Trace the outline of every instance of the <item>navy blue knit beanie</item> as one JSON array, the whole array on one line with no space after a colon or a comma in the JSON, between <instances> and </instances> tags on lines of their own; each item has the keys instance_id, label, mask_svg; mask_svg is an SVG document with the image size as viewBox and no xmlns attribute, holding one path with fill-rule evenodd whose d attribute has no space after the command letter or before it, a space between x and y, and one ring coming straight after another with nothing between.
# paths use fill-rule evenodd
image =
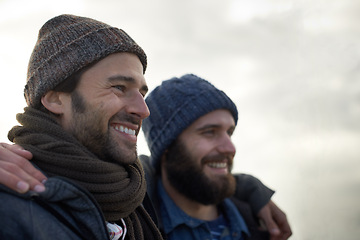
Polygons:
<instances>
[{"instance_id":1,"label":"navy blue knit beanie","mask_svg":"<svg viewBox=\"0 0 360 240\"><path fill-rule=\"evenodd\" d=\"M150 110L150 116L143 120L142 128L151 154L150 158L153 166L158 170L160 159L164 152L181 133L196 120L202 116L217 109L229 109L234 118L235 124L237 124L238 116L237 108L230 98L222 91L215 87L207 81L192 74L188 74L178 78L174 78L162 82L162 84L154 89L145 100Z\"/></svg>"}]
</instances>

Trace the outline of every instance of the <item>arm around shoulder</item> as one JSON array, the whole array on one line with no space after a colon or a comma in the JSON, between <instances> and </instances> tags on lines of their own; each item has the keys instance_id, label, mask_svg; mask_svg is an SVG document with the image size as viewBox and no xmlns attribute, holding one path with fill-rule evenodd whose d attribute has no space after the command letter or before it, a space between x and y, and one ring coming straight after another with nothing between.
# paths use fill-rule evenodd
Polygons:
<instances>
[{"instance_id":1,"label":"arm around shoulder","mask_svg":"<svg viewBox=\"0 0 360 240\"><path fill-rule=\"evenodd\" d=\"M248 174L233 174L236 180L237 188L236 186L235 198L249 203L254 213L257 214L263 206L265 206L269 202L271 198L274 193L275 192L263 184L260 180L253 176Z\"/></svg>"}]
</instances>

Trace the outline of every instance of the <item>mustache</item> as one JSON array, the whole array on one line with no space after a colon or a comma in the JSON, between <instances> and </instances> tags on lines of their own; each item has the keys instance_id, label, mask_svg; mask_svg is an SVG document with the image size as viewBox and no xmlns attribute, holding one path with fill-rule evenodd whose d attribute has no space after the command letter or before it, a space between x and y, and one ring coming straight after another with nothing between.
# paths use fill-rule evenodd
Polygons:
<instances>
[{"instance_id":1,"label":"mustache","mask_svg":"<svg viewBox=\"0 0 360 240\"><path fill-rule=\"evenodd\" d=\"M138 125L138 129L136 129L136 136L140 130L141 125L142 121L140 117L136 117L136 116L123 112L120 112L113 116L113 119L115 119L121 122L127 122L136 125Z\"/></svg>"},{"instance_id":2,"label":"mustache","mask_svg":"<svg viewBox=\"0 0 360 240\"><path fill-rule=\"evenodd\" d=\"M139 125L141 124L141 120L140 119L130 115L126 114L119 120L121 120L127 122L129 122L133 124Z\"/></svg>"},{"instance_id":3,"label":"mustache","mask_svg":"<svg viewBox=\"0 0 360 240\"><path fill-rule=\"evenodd\" d=\"M118 113L113 117L113 118L123 122L128 122L136 125L140 125L141 121L142 120L138 117L136 117L132 115L122 112Z\"/></svg>"},{"instance_id":4,"label":"mustache","mask_svg":"<svg viewBox=\"0 0 360 240\"><path fill-rule=\"evenodd\" d=\"M229 165L232 165L233 161L233 159L232 155L228 154L224 154L218 153L220 154L217 154L209 156L205 156L202 160L202 164L205 164L209 162L219 162L224 160L225 159L227 160Z\"/></svg>"}]
</instances>

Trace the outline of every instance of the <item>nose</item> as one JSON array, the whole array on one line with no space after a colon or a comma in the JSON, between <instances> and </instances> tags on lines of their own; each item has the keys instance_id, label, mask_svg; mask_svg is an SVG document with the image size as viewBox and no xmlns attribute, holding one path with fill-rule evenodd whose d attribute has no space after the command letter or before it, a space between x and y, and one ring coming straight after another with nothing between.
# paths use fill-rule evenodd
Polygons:
<instances>
[{"instance_id":1,"label":"nose","mask_svg":"<svg viewBox=\"0 0 360 240\"><path fill-rule=\"evenodd\" d=\"M129 100L129 102L127 110L130 114L134 114L138 116L142 119L143 119L147 118L150 114L148 107L143 96L139 91L135 91L132 95L132 96Z\"/></svg>"},{"instance_id":2,"label":"nose","mask_svg":"<svg viewBox=\"0 0 360 240\"><path fill-rule=\"evenodd\" d=\"M235 145L233 143L230 136L227 134L223 134L225 135L221 138L220 143L218 146L218 150L220 153L229 154L233 156L235 155L236 151Z\"/></svg>"}]
</instances>

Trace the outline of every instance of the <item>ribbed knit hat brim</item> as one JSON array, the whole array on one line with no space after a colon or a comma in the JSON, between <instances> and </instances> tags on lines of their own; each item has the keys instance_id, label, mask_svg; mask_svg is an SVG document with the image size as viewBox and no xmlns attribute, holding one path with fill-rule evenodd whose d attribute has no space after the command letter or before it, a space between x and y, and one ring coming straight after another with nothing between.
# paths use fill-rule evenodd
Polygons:
<instances>
[{"instance_id":1,"label":"ribbed knit hat brim","mask_svg":"<svg viewBox=\"0 0 360 240\"><path fill-rule=\"evenodd\" d=\"M39 32L38 39L29 62L27 77L27 83L24 90L25 98L29 106L38 107L42 96L48 91L54 88L67 78L83 68L113 53L120 52L127 52L135 54L138 56L143 66L144 73L147 66L147 58L145 53L127 33L120 29L111 26L93 19L71 15L61 15L49 20L43 25Z\"/></svg>"}]
</instances>

